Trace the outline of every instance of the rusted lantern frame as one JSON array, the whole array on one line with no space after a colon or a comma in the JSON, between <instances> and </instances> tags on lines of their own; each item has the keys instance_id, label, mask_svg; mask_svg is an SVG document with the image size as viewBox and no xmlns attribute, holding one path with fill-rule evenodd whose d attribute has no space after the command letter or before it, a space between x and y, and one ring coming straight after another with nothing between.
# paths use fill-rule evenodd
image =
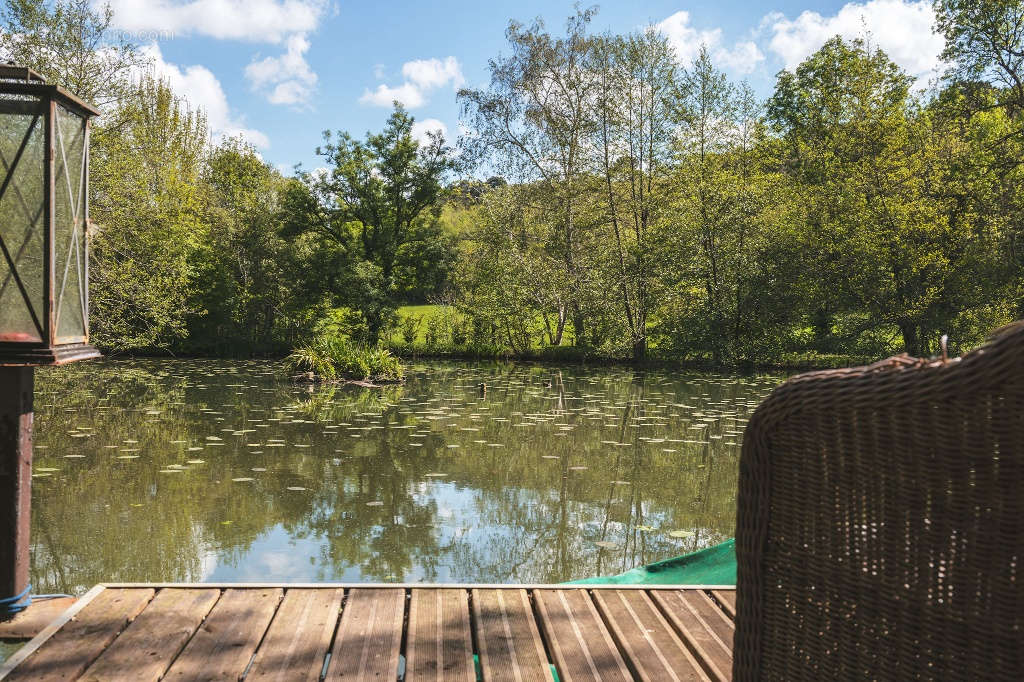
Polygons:
<instances>
[{"instance_id":1,"label":"rusted lantern frame","mask_svg":"<svg viewBox=\"0 0 1024 682\"><path fill-rule=\"evenodd\" d=\"M8 243L0 230L0 257L6 265L0 285L0 303L7 306L23 303L28 312L0 329L6 338L0 342L0 620L11 618L31 604L29 573L34 366L56 365L99 356L99 352L88 344L88 148L91 117L101 112L58 86L48 84L32 69L0 64L0 116L21 116L27 123L23 138L7 149L0 149L0 208L9 207L19 215L12 225L27 221L24 235L6 229ZM35 194L41 185L33 185L27 201L18 180L34 176L42 183L41 203ZM58 229L68 248L58 269L56 254ZM64 112L75 118L72 137L66 141L67 123ZM78 136L82 144L80 168L69 168L68 156L77 164ZM57 205L60 191L68 192L68 202L61 204L59 226ZM67 187L55 187L59 162ZM63 325L61 306L80 306L80 320L77 309L64 308L70 325ZM68 289L73 259L77 292ZM22 174L16 174L27 149L31 150ZM37 226L41 217L43 231L40 251ZM39 125L43 125L43 149L38 146ZM35 176L41 152L42 177Z\"/></svg>"},{"instance_id":2,"label":"rusted lantern frame","mask_svg":"<svg viewBox=\"0 0 1024 682\"><path fill-rule=\"evenodd\" d=\"M0 341L0 366L25 366L56 365L99 356L99 352L88 344L88 151L91 117L99 115L100 111L58 86L45 83L40 75L28 68L0 64L0 93L36 97L36 102L0 98L0 113L35 114L13 159L2 159L7 172L0 184L0 202L12 188L16 168L35 128L40 123L44 124L43 231L43 311L39 316L16 266L21 251L28 247L31 236L31 229L22 245L5 244L0 234L0 251L38 331L42 341ZM58 155L65 155L64 147L58 144L57 119L58 105L83 118L84 122L80 196L77 206L72 205L72 233L66 258L69 262L61 265L66 285L66 271L76 247L73 240L81 238L82 270L80 286L82 291L83 336L58 338L58 316L61 299L55 296L55 280L58 275L55 250L56 210L56 168ZM32 216L30 207L22 201L22 208L31 225L38 219ZM64 158L64 173L71 185L70 171Z\"/></svg>"}]
</instances>

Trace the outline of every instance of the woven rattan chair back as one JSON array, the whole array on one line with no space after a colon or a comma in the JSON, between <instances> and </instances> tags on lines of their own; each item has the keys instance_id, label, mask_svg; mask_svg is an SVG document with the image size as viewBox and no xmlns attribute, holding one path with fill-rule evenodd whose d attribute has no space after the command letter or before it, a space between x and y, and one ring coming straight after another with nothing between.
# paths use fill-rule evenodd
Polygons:
<instances>
[{"instance_id":1,"label":"woven rattan chair back","mask_svg":"<svg viewBox=\"0 0 1024 682\"><path fill-rule=\"evenodd\" d=\"M804 374L786 381L757 409L746 431L740 465L736 543L738 569L734 669L735 680L930 679L1024 680L1024 591L1020 583L1024 533L1024 322L1003 330L981 348L951 362L915 360L904 355L866 367Z\"/></svg>"}]
</instances>

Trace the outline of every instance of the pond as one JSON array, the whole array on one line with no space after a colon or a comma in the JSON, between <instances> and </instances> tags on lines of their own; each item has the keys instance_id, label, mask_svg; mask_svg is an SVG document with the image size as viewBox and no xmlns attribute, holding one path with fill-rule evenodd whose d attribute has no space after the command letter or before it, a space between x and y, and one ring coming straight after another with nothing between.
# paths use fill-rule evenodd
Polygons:
<instances>
[{"instance_id":1,"label":"pond","mask_svg":"<svg viewBox=\"0 0 1024 682\"><path fill-rule=\"evenodd\" d=\"M37 371L35 460L33 477L32 578L35 592L82 592L97 582L357 581L551 583L616 572L718 543L733 535L738 458L743 428L756 405L781 379L775 376L738 377L524 364L435 363L411 366L406 384L374 390L349 386L312 388L290 382L279 364L265 361L158 360L97 360Z\"/></svg>"}]
</instances>

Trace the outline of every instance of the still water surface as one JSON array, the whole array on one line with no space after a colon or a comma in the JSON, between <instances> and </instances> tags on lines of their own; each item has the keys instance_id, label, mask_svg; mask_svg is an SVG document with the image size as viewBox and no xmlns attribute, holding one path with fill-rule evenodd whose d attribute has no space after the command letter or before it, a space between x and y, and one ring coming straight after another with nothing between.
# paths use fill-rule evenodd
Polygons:
<instances>
[{"instance_id":1,"label":"still water surface","mask_svg":"<svg viewBox=\"0 0 1024 682\"><path fill-rule=\"evenodd\" d=\"M99 581L392 581L549 583L615 572L718 543L733 535L738 454L744 426L755 405L781 380L776 376L747 377L511 364L433 364L412 366L405 385L380 389L349 387L310 388L290 383L279 364L261 361L105 360L37 371L32 574L35 592L82 592Z\"/></svg>"}]
</instances>

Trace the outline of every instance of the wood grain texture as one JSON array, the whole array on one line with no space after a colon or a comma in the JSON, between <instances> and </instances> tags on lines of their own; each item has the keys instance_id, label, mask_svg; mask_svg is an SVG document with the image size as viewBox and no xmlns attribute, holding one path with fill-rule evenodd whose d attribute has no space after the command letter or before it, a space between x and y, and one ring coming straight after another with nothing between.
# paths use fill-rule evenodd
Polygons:
<instances>
[{"instance_id":1,"label":"wood grain texture","mask_svg":"<svg viewBox=\"0 0 1024 682\"><path fill-rule=\"evenodd\" d=\"M594 598L605 618L617 643L624 652L627 660L637 679L651 682L664 680L674 682L688 682L708 679L707 673L648 596L644 592L632 591L607 591L594 594Z\"/></svg>"},{"instance_id":2,"label":"wood grain texture","mask_svg":"<svg viewBox=\"0 0 1024 682\"><path fill-rule=\"evenodd\" d=\"M712 590L711 593L721 606L730 619L735 619L736 613L736 594L735 590Z\"/></svg>"},{"instance_id":3,"label":"wood grain texture","mask_svg":"<svg viewBox=\"0 0 1024 682\"><path fill-rule=\"evenodd\" d=\"M268 589L231 589L225 590L205 621L172 665L164 679L177 681L194 680L238 680L249 664L283 596L283 591L278 588Z\"/></svg>"},{"instance_id":4,"label":"wood grain texture","mask_svg":"<svg viewBox=\"0 0 1024 682\"><path fill-rule=\"evenodd\" d=\"M27 680L40 681L77 679L85 670L110 644L125 627L142 611L154 596L154 589L140 589L122 590L114 589L103 591L74 618L56 633L8 676L7 680Z\"/></svg>"},{"instance_id":5,"label":"wood grain texture","mask_svg":"<svg viewBox=\"0 0 1024 682\"><path fill-rule=\"evenodd\" d=\"M541 623L560 678L566 682L601 681L631 681L632 677L615 644L587 592L581 589L565 590L536 590L533 595L538 608Z\"/></svg>"},{"instance_id":6,"label":"wood grain texture","mask_svg":"<svg viewBox=\"0 0 1024 682\"><path fill-rule=\"evenodd\" d=\"M28 608L9 620L0 622L0 639L11 640L30 639L34 637L62 613L76 602L76 597L63 597L59 598L40 600L34 600Z\"/></svg>"},{"instance_id":7,"label":"wood grain texture","mask_svg":"<svg viewBox=\"0 0 1024 682\"><path fill-rule=\"evenodd\" d=\"M459 589L414 589L411 596L407 640L407 656L406 681L411 682L476 682L476 676L474 664L467 592Z\"/></svg>"},{"instance_id":8,"label":"wood grain texture","mask_svg":"<svg viewBox=\"0 0 1024 682\"><path fill-rule=\"evenodd\" d=\"M344 594L344 590L290 589L286 593L257 652L251 668L246 676L246 680L284 682L294 680L319 680L338 619Z\"/></svg>"},{"instance_id":9,"label":"wood grain texture","mask_svg":"<svg viewBox=\"0 0 1024 682\"><path fill-rule=\"evenodd\" d=\"M158 592L142 612L114 641L85 672L82 679L88 682L104 682L109 681L142 682L159 680L209 612L220 596L220 590L187 590L165 589Z\"/></svg>"},{"instance_id":10,"label":"wood grain texture","mask_svg":"<svg viewBox=\"0 0 1024 682\"><path fill-rule=\"evenodd\" d=\"M346 599L325 680L390 681L397 678L405 609L405 589L352 589Z\"/></svg>"},{"instance_id":11,"label":"wood grain texture","mask_svg":"<svg viewBox=\"0 0 1024 682\"><path fill-rule=\"evenodd\" d=\"M714 679L722 680L731 679L732 654L732 624L702 591L657 592L653 597L683 640L695 654Z\"/></svg>"},{"instance_id":12,"label":"wood grain texture","mask_svg":"<svg viewBox=\"0 0 1024 682\"><path fill-rule=\"evenodd\" d=\"M553 679L544 648L526 590L506 590L474 589L472 595L480 662L484 679L490 682L530 682Z\"/></svg>"}]
</instances>

